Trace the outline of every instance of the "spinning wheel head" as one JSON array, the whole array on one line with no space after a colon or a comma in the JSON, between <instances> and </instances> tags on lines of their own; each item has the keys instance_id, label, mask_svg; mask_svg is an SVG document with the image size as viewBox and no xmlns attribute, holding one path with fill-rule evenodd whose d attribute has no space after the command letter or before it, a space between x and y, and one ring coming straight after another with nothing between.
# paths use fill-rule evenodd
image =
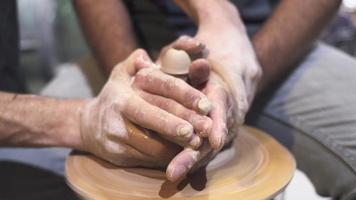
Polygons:
<instances>
[{"instance_id":1,"label":"spinning wheel head","mask_svg":"<svg viewBox=\"0 0 356 200\"><path fill-rule=\"evenodd\" d=\"M295 169L295 161L289 152L282 146L269 136L255 129L247 127L240 128L239 135L232 147L222 152L207 166L205 170L191 176L179 183L171 183L165 179L165 174L163 171L140 168L122 168L114 166L100 159L90 155L71 155L67 158L66 165L66 176L69 186L80 196L84 199L93 199L98 200L105 199L122 200L139 199L194 199L198 200L211 199L222 199L226 200L233 199L268 199L273 197L279 193L288 183L292 177Z\"/></svg>"}]
</instances>

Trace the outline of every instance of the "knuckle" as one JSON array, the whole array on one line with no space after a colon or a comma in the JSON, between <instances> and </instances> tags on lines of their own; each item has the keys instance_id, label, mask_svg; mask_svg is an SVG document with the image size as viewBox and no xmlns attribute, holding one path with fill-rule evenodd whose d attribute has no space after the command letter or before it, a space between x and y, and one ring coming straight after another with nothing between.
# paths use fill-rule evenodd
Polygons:
<instances>
[{"instance_id":1,"label":"knuckle","mask_svg":"<svg viewBox=\"0 0 356 200\"><path fill-rule=\"evenodd\" d=\"M161 99L163 100L158 100L157 102L157 106L161 108L165 108L168 109L168 108L172 109L176 107L173 101L174 100L168 99Z\"/></svg>"},{"instance_id":2,"label":"knuckle","mask_svg":"<svg viewBox=\"0 0 356 200\"><path fill-rule=\"evenodd\" d=\"M106 126L103 127L103 131L105 132L108 139L112 139L111 138L115 139L124 140L128 139L128 132L126 130L125 126L121 123L106 123Z\"/></svg>"},{"instance_id":3,"label":"knuckle","mask_svg":"<svg viewBox=\"0 0 356 200\"><path fill-rule=\"evenodd\" d=\"M134 85L143 86L147 86L147 82L148 83L152 82L153 78L153 73L154 69L150 68L142 68L144 69L139 70L136 75L135 77L134 84Z\"/></svg>"},{"instance_id":4,"label":"knuckle","mask_svg":"<svg viewBox=\"0 0 356 200\"><path fill-rule=\"evenodd\" d=\"M136 74L136 78L145 78L152 73L152 69L150 68L142 68L144 69L140 69Z\"/></svg>"},{"instance_id":5,"label":"knuckle","mask_svg":"<svg viewBox=\"0 0 356 200\"><path fill-rule=\"evenodd\" d=\"M124 149L119 143L112 142L110 141L106 141L104 145L104 149L107 153L111 154L120 155L126 155L127 151L125 147Z\"/></svg>"},{"instance_id":6,"label":"knuckle","mask_svg":"<svg viewBox=\"0 0 356 200\"><path fill-rule=\"evenodd\" d=\"M252 80L257 81L261 79L263 74L262 70L260 66L257 65L254 67L249 68L248 73L248 77Z\"/></svg>"},{"instance_id":7,"label":"knuckle","mask_svg":"<svg viewBox=\"0 0 356 200\"><path fill-rule=\"evenodd\" d=\"M198 106L200 98L201 99L202 99L200 95L194 92L186 92L183 97L183 103L187 105L189 106L187 107L193 107Z\"/></svg>"},{"instance_id":8,"label":"knuckle","mask_svg":"<svg viewBox=\"0 0 356 200\"><path fill-rule=\"evenodd\" d=\"M139 48L135 50L132 54L136 55L145 54L146 54L146 51L144 49L140 48Z\"/></svg>"},{"instance_id":9,"label":"knuckle","mask_svg":"<svg viewBox=\"0 0 356 200\"><path fill-rule=\"evenodd\" d=\"M111 72L109 80L114 80L119 79L123 71L123 67L121 63L117 64L113 67L113 68Z\"/></svg>"},{"instance_id":10,"label":"knuckle","mask_svg":"<svg viewBox=\"0 0 356 200\"><path fill-rule=\"evenodd\" d=\"M115 111L114 104L110 106L109 106L104 113L102 127L103 132L104 132L107 139L113 138L120 139L127 139L128 135L125 125L124 125L122 116Z\"/></svg>"},{"instance_id":11,"label":"knuckle","mask_svg":"<svg viewBox=\"0 0 356 200\"><path fill-rule=\"evenodd\" d=\"M183 35L179 37L177 41L177 42L180 41L186 41L192 38L192 37L187 35Z\"/></svg>"},{"instance_id":12,"label":"knuckle","mask_svg":"<svg viewBox=\"0 0 356 200\"><path fill-rule=\"evenodd\" d=\"M124 95L121 96L120 99L115 99L112 104L107 107L111 108L118 113L122 113L121 112L129 109L131 105L131 102L134 102L135 97L134 96L131 92L126 91L125 93L123 92Z\"/></svg>"},{"instance_id":13,"label":"knuckle","mask_svg":"<svg viewBox=\"0 0 356 200\"><path fill-rule=\"evenodd\" d=\"M164 90L162 91L171 91L177 88L182 84L181 82L182 80L174 78L170 78L165 80L164 79L162 86Z\"/></svg>"}]
</instances>

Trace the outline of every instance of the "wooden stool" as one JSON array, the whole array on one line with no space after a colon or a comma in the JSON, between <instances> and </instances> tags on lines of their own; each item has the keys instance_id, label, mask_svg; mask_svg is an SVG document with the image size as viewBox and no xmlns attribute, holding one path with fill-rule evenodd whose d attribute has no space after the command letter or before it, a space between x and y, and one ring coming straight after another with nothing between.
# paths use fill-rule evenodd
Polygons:
<instances>
[{"instance_id":1,"label":"wooden stool","mask_svg":"<svg viewBox=\"0 0 356 200\"><path fill-rule=\"evenodd\" d=\"M165 174L163 171L140 168L123 168L115 166L91 155L79 155L73 154L68 157L66 163L66 175L67 181L71 188L83 199L108 200L172 199L176 200L183 199L206 200L204 199L219 200L254 199L258 200L265 199L271 199L280 193L287 185L291 179L295 170L296 165L293 156L280 144L268 135L254 128L245 126L240 129L237 138L229 149L223 151L212 161L208 165L205 170L196 173L190 176L185 180L179 183L171 183L165 179Z\"/></svg>"}]
</instances>

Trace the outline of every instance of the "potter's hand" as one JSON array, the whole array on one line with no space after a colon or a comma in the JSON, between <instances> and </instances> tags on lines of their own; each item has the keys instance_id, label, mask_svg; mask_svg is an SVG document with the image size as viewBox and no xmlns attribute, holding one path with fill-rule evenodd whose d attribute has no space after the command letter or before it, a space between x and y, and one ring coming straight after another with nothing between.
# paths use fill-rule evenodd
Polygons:
<instances>
[{"instance_id":1,"label":"potter's hand","mask_svg":"<svg viewBox=\"0 0 356 200\"><path fill-rule=\"evenodd\" d=\"M235 120L233 113L236 114L237 112L236 102L234 105L234 99L229 87L215 72L211 74L211 65L204 57L204 52L208 51L207 46L198 40L188 36L182 36L163 49L160 55L164 55L165 51L170 48L173 48L186 51L193 60L189 70L189 76L188 83L202 91L212 103L213 110L209 115L213 122L212 130L208 135L211 146L215 149L220 149L224 146L224 142L227 132L227 123L233 124ZM157 62L160 64L160 57Z\"/></svg>"},{"instance_id":2,"label":"potter's hand","mask_svg":"<svg viewBox=\"0 0 356 200\"><path fill-rule=\"evenodd\" d=\"M235 98L238 107L237 114L238 123L243 124L245 116L255 95L256 89L262 75L262 69L258 62L254 51L250 41L246 33L244 25L237 19L229 19L228 22L222 23L217 25L209 24L199 26L199 30L195 38L205 44L209 50L206 55L208 60L211 62L213 70L223 78L230 88L231 91Z\"/></svg>"},{"instance_id":3,"label":"potter's hand","mask_svg":"<svg viewBox=\"0 0 356 200\"><path fill-rule=\"evenodd\" d=\"M206 142L197 150L186 148L181 152L172 160L167 169L167 177L172 181L177 180L184 176L190 171L204 165L214 157L218 151L234 137L237 132L238 126L242 124L255 94L256 88L262 74L261 68L256 59L254 52L246 34L243 25L231 24L225 22L217 25L211 24L204 24L199 26L198 32L194 39L187 37L183 37L184 44L179 46L189 46L188 43L197 43L199 41L206 45L206 49L201 53L195 54L194 56L202 56L208 59L209 63L211 64L212 72L209 77L207 83L202 89L203 93L207 95L212 102L212 110L209 115L213 121L212 131L209 135L209 139L210 145ZM192 70L190 74L191 80L202 78Z\"/></svg>"},{"instance_id":4,"label":"potter's hand","mask_svg":"<svg viewBox=\"0 0 356 200\"><path fill-rule=\"evenodd\" d=\"M234 119L235 113L238 111L233 97L229 91L229 89L226 84L216 73L212 72L206 84L203 88L203 92L208 96L212 103L212 109L209 115L213 121L212 131L210 133L209 137L210 143L204 140L202 145L199 149L195 150L191 148L186 148L177 155L170 163L166 172L167 178L173 182L185 176L189 172L193 171L198 168L207 164L220 150L224 145L229 143L236 135L237 131L237 124ZM215 145L215 148L211 145Z\"/></svg>"},{"instance_id":5,"label":"potter's hand","mask_svg":"<svg viewBox=\"0 0 356 200\"><path fill-rule=\"evenodd\" d=\"M237 119L239 124L243 123L246 114L255 95L256 89L262 75L262 69L258 62L254 51L243 24L238 14L236 9L231 9L231 17L225 17L220 20L209 23L200 23L195 39L196 39L206 44L208 50L205 55L211 64L213 69L228 85L234 97L237 104Z\"/></svg>"},{"instance_id":6,"label":"potter's hand","mask_svg":"<svg viewBox=\"0 0 356 200\"><path fill-rule=\"evenodd\" d=\"M193 38L184 35L167 47L163 49L161 55L169 48L173 48L183 50L189 53L190 57L194 59L189 71L189 83L200 89L203 93L207 95L212 104L212 109L208 116L213 120L212 131L208 134L210 143L205 140L202 146L197 151L190 148L186 148L175 157L169 165L167 169L167 178L172 181L179 179L192 169L195 169L205 164L212 159L217 152L234 137L237 131L233 130L234 118L234 114L238 111L232 95L226 83L214 72L210 73L210 66L206 59L201 58L205 49L205 45ZM157 63L161 63L159 59Z\"/></svg>"},{"instance_id":7,"label":"potter's hand","mask_svg":"<svg viewBox=\"0 0 356 200\"><path fill-rule=\"evenodd\" d=\"M162 109L153 104L167 104L165 108L169 111L175 108L185 106L195 111L199 112L199 101L206 101L206 96L194 89L184 82L172 80L170 76L160 73L157 69L153 69L153 65L146 54L143 50L137 50L129 56L126 60L119 64L114 68L108 81L97 98L88 101L81 110L81 133L84 149L117 165L124 166L164 166L179 150L178 146L163 140L153 134L147 133L143 135L137 135L134 126L131 126L127 119L141 126L157 132L161 136L182 146L190 146L193 148L200 146L200 138L194 134L193 129L204 129L198 122L196 126L192 126L189 122ZM151 100L152 104L147 102L141 96L145 97L146 91L153 92L158 96L166 96L174 100L174 103L168 103L163 99L155 99ZM204 124L206 118L194 113L191 118ZM178 92L179 94L167 93L167 89ZM180 114L186 114L184 109ZM182 94L189 94L189 96L182 96ZM136 90L132 85L134 81Z\"/></svg>"},{"instance_id":8,"label":"potter's hand","mask_svg":"<svg viewBox=\"0 0 356 200\"><path fill-rule=\"evenodd\" d=\"M225 17L218 21L215 20L210 23L201 22L199 25L198 32L194 38L206 45L207 49L203 54L208 60L212 67L212 70L228 85L228 93L234 97L233 103L236 104L236 111L232 120L239 125L243 124L247 112L252 102L255 95L257 86L262 76L262 70L257 60L251 43L246 33L245 28L238 15L232 12L237 10L232 9L231 12L232 17ZM210 139L211 145L215 148L222 148L226 134L216 133L212 132L211 141Z\"/></svg>"}]
</instances>

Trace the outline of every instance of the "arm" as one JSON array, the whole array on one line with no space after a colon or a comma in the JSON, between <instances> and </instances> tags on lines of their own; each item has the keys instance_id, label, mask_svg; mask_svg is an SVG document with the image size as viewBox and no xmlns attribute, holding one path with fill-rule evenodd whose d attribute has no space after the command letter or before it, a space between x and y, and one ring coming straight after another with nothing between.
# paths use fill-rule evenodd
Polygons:
<instances>
[{"instance_id":1,"label":"arm","mask_svg":"<svg viewBox=\"0 0 356 200\"><path fill-rule=\"evenodd\" d=\"M271 84L289 71L293 65L306 51L323 27L331 17L336 10L340 1L333 1L323 0L302 2L295 0L284 0L278 7L273 15L262 29L253 39L254 50L246 33L245 28L239 16L238 11L230 2L222 0L221 1L207 0L203 1L185 0L174 0L198 25L198 31L195 38L206 44L209 51L207 55L212 65L214 71L227 83L234 98L237 103L237 116L232 119L240 118L242 121L246 113L256 91L263 92L269 88ZM200 165L202 160L206 160L207 152L212 152L211 147L204 146L197 151L187 150L179 154L170 164L168 168L168 174L175 174L174 179L183 175L194 165ZM229 119L229 117L221 113L211 117L213 120L213 129L218 125L226 124L229 120L219 123L219 119ZM218 99L212 100L214 107L219 107L219 110L226 110L227 104L217 104L219 98L224 101L220 94ZM217 137L228 138L226 133L220 132L215 134ZM184 170L178 171L174 170L175 168ZM304 15L303 19L298 15ZM301 20L306 18L307 16L308 20ZM214 85L219 82L214 81ZM262 68L264 73L262 77ZM209 80L207 86L209 86Z\"/></svg>"},{"instance_id":2,"label":"arm","mask_svg":"<svg viewBox=\"0 0 356 200\"><path fill-rule=\"evenodd\" d=\"M312 45L314 41L337 11L341 1L339 0L308 0L304 1L292 0L284 0L278 5L273 14L264 25L260 31L253 37L252 41L259 61L263 67L264 75L259 86L259 91L264 93L273 84L295 67L297 62L305 55Z\"/></svg>"},{"instance_id":3,"label":"arm","mask_svg":"<svg viewBox=\"0 0 356 200\"><path fill-rule=\"evenodd\" d=\"M126 9L121 0L100 0L100 2L93 0L75 0L73 3L80 21L86 37L89 44L105 73L109 75L113 67L118 63L125 59L137 46L129 17Z\"/></svg>"},{"instance_id":4,"label":"arm","mask_svg":"<svg viewBox=\"0 0 356 200\"><path fill-rule=\"evenodd\" d=\"M263 75L257 90L259 95L270 88L273 84L289 72L293 68L300 58L304 56L310 48L313 42L337 11L341 1L339 0L309 0L305 1L291 0L282 0L275 10L273 14L267 21L256 35L252 39L252 43L258 60L263 70ZM175 2L187 12L199 26L199 30L206 31L217 29L228 26L234 26L242 32L245 32L242 23L237 11L231 8L231 4L226 1L214 1L207 3L201 3L201 1L183 0L175 0ZM229 42L235 39L230 37ZM220 38L221 41L227 38Z\"/></svg>"},{"instance_id":5,"label":"arm","mask_svg":"<svg viewBox=\"0 0 356 200\"><path fill-rule=\"evenodd\" d=\"M82 105L84 101L78 100L59 100L31 95L20 95L0 92L0 146L37 146L41 147L46 146L61 146L79 149L82 149L79 131L79 112L77 111Z\"/></svg>"},{"instance_id":6,"label":"arm","mask_svg":"<svg viewBox=\"0 0 356 200\"><path fill-rule=\"evenodd\" d=\"M206 102L207 98L204 94L188 85L184 81L165 74L155 67L144 50L136 50L124 61L116 65L113 69L109 79L98 96L90 99L74 100L63 100L31 95L19 95L0 92L0 146L35 146L39 147L50 146L68 147L90 152L117 165L134 166L165 166L181 148L173 143L194 148L200 146L201 141L194 131L205 133L209 132L211 123L209 118L198 114L201 110L201 102ZM139 127L144 127L159 134L168 140L164 140ZM159 87L165 85L177 93L167 93L166 87ZM132 125L132 121L139 126ZM174 94L184 94L178 96Z\"/></svg>"}]
</instances>

